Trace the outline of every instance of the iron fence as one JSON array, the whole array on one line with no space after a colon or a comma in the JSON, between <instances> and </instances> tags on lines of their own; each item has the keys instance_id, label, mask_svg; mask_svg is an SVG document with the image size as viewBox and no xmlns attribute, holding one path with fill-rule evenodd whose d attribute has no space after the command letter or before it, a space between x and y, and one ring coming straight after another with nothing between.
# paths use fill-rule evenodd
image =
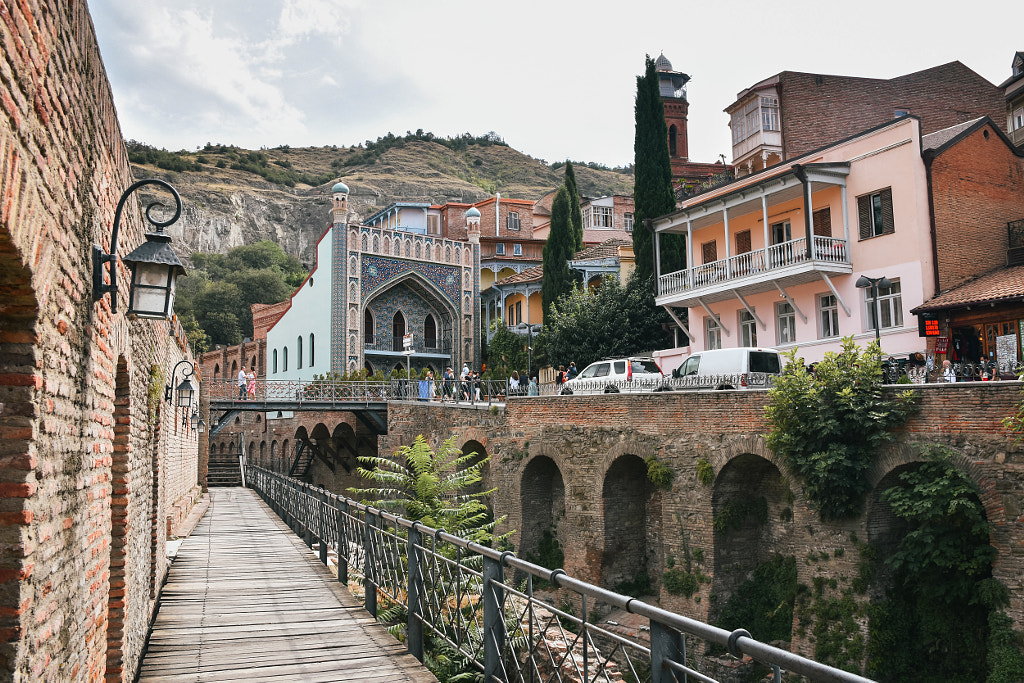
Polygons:
<instances>
[{"instance_id":1,"label":"iron fence","mask_svg":"<svg viewBox=\"0 0 1024 683\"><path fill-rule=\"evenodd\" d=\"M377 403L392 400L431 400L474 405L479 404L490 404L504 400L507 390L507 381L476 380L470 381L437 379L433 381L396 379L383 381L289 380L257 380L252 392L242 390L236 380L226 379L204 380L209 399L219 401L296 402L353 402Z\"/></svg>"},{"instance_id":2,"label":"iron fence","mask_svg":"<svg viewBox=\"0 0 1024 683\"><path fill-rule=\"evenodd\" d=\"M748 656L772 668L777 681L783 669L819 681L863 682L869 680L807 659L755 640L743 628L730 632L576 579L560 569L552 570L520 559L513 552L492 549L254 466L246 466L247 482L328 565L330 549L337 553L337 580L347 584L351 575L363 583L365 608L400 633L411 653L423 662L425 638L442 644L490 683L593 682L630 680L657 683L694 680L714 683L707 648L717 648L736 657ZM597 621L613 609L642 618L644 625L634 630L616 628L616 621Z\"/></svg>"}]
</instances>

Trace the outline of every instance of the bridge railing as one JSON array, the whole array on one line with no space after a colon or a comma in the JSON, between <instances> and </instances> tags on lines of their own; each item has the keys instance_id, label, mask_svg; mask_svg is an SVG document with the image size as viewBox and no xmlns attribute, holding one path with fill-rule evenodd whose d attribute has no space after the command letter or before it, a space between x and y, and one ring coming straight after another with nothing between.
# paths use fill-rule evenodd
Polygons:
<instances>
[{"instance_id":1,"label":"bridge railing","mask_svg":"<svg viewBox=\"0 0 1024 683\"><path fill-rule=\"evenodd\" d=\"M470 381L437 379L433 381L396 379L383 381L287 380L256 380L250 392L248 383L244 390L235 379L212 379L205 381L209 398L216 401L297 402L383 402L391 400L428 400L475 405L504 401L507 391L507 380L480 380Z\"/></svg>"},{"instance_id":2,"label":"bridge railing","mask_svg":"<svg viewBox=\"0 0 1024 683\"><path fill-rule=\"evenodd\" d=\"M591 681L630 680L658 683L685 680L715 682L712 676L693 667L709 663L703 644L738 657L746 655L775 669L776 680L783 669L820 681L864 682L868 679L829 667L755 640L743 628L730 632L573 578L560 569L553 570L519 559L514 553L498 551L260 468L247 466L247 482L311 548L318 544L320 560L327 566L330 548L338 554L337 579L346 584L352 574L363 581L365 608L375 616L385 608L392 623L400 614L408 650L422 662L425 635L442 640L490 682ZM614 622L594 623L614 608L644 618L650 637L640 637L640 632L618 628ZM548 602L558 595L558 606Z\"/></svg>"}]
</instances>

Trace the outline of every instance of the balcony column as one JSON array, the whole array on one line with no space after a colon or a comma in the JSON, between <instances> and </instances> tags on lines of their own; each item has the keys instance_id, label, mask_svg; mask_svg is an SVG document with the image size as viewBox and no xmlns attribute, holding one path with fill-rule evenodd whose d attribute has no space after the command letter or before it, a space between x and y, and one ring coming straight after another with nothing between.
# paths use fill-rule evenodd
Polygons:
<instances>
[{"instance_id":1,"label":"balcony column","mask_svg":"<svg viewBox=\"0 0 1024 683\"><path fill-rule=\"evenodd\" d=\"M770 255L769 246L770 248L769 220L767 206L767 200L766 195L762 194L761 199L762 204L763 224L764 238L765 268L769 270L772 266L770 260Z\"/></svg>"},{"instance_id":2,"label":"balcony column","mask_svg":"<svg viewBox=\"0 0 1024 683\"><path fill-rule=\"evenodd\" d=\"M485 307L485 334L488 342L492 339L491 332L491 310L492 302L488 301Z\"/></svg>"},{"instance_id":3,"label":"balcony column","mask_svg":"<svg viewBox=\"0 0 1024 683\"><path fill-rule=\"evenodd\" d=\"M807 227L807 236L808 234L810 256L811 260L815 260L817 253L815 242L815 236L813 222L813 209L811 183L809 179L805 184L805 199L807 206L806 216L809 223Z\"/></svg>"},{"instance_id":4,"label":"balcony column","mask_svg":"<svg viewBox=\"0 0 1024 683\"><path fill-rule=\"evenodd\" d=\"M732 277L731 251L730 242L729 221L728 208L724 206L723 211L725 238L725 247L726 275L728 279Z\"/></svg>"},{"instance_id":5,"label":"balcony column","mask_svg":"<svg viewBox=\"0 0 1024 683\"><path fill-rule=\"evenodd\" d=\"M660 281L661 272L660 271L660 233L656 229L653 233L654 241L654 262L656 279L656 283ZM648 228L651 223L645 223Z\"/></svg>"},{"instance_id":6,"label":"balcony column","mask_svg":"<svg viewBox=\"0 0 1024 683\"><path fill-rule=\"evenodd\" d=\"M686 265L691 273L694 266L693 237L692 221L687 220L686 226L687 228L687 254Z\"/></svg>"},{"instance_id":7,"label":"balcony column","mask_svg":"<svg viewBox=\"0 0 1024 683\"><path fill-rule=\"evenodd\" d=\"M847 188L845 184L840 186L841 198L841 209L843 233L846 249L846 260L850 261L849 248L850 240L848 214L847 216L848 209Z\"/></svg>"}]
</instances>

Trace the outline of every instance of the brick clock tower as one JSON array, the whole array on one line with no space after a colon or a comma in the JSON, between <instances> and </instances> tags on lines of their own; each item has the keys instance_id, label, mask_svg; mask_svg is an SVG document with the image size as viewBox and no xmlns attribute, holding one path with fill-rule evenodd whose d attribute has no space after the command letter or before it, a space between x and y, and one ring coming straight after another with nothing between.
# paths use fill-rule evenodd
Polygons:
<instances>
[{"instance_id":1,"label":"brick clock tower","mask_svg":"<svg viewBox=\"0 0 1024 683\"><path fill-rule=\"evenodd\" d=\"M659 90L663 102L665 119L668 130L668 140L670 155L674 166L676 161L688 162L687 116L688 112L688 102L686 98L686 84L690 78L687 74L681 72L673 71L671 63L662 53L656 61L655 65L659 80Z\"/></svg>"}]
</instances>

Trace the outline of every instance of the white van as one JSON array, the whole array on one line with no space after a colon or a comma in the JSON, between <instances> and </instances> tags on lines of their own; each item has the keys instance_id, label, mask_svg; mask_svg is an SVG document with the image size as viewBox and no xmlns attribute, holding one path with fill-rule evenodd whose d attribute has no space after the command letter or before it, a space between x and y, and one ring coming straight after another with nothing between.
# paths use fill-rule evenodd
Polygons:
<instances>
[{"instance_id":1,"label":"white van","mask_svg":"<svg viewBox=\"0 0 1024 683\"><path fill-rule=\"evenodd\" d=\"M768 348L740 347L705 351L692 354L673 374L671 385L674 389L696 389L703 388L726 389L766 388L771 386L775 376L781 375L783 364L779 351Z\"/></svg>"}]
</instances>

